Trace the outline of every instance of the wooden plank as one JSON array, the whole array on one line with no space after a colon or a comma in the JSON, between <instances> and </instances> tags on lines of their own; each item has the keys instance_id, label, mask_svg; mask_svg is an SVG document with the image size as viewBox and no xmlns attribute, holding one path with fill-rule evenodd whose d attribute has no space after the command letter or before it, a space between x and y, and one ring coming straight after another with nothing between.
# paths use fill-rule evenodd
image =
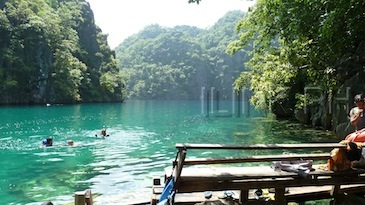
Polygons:
<instances>
[{"instance_id":1,"label":"wooden plank","mask_svg":"<svg viewBox=\"0 0 365 205\"><path fill-rule=\"evenodd\" d=\"M206 167L202 168L198 167L189 167L183 169L181 175L182 181L188 182L191 181L199 181L203 183L207 181L224 181L243 180L241 179L248 180L250 179L257 180L268 178L278 179L279 178L299 178L298 174L293 172L279 171L275 171L268 166L262 166L258 167ZM360 174L365 172L365 170L357 170L337 172L318 169L324 165L315 165L312 167L316 170L310 172L308 177L313 180L315 180L318 178L331 177L343 177L347 176L351 178L361 176L365 178L365 174ZM166 176L170 174L172 169L166 169L165 172Z\"/></svg>"},{"instance_id":2,"label":"wooden plank","mask_svg":"<svg viewBox=\"0 0 365 205\"><path fill-rule=\"evenodd\" d=\"M164 186L162 185L160 186L153 186L152 189L153 189L152 192L154 194L161 194L164 188Z\"/></svg>"},{"instance_id":3,"label":"wooden plank","mask_svg":"<svg viewBox=\"0 0 365 205\"><path fill-rule=\"evenodd\" d=\"M209 199L204 198L204 192L186 193L180 193L176 194L174 202L175 205L188 204L195 204L201 202L215 202L219 201L223 204L233 204L233 203L233 202L238 202L238 199L236 198L230 199L226 201L226 200L222 198L224 191L214 191L213 190L212 195ZM235 190L231 190L236 194L238 195L240 194L239 191ZM225 203L225 202L229 202L230 203ZM239 204L238 203L234 203L234 204Z\"/></svg>"},{"instance_id":4,"label":"wooden plank","mask_svg":"<svg viewBox=\"0 0 365 205\"><path fill-rule=\"evenodd\" d=\"M327 149L340 148L346 148L346 145L338 143L317 143L295 144L251 144L237 145L231 144L233 145L223 144L188 144L190 143L184 144L179 143L175 145L177 149L222 149L243 150L251 150L272 149L277 149L275 150L282 149L324 149L329 148Z\"/></svg>"},{"instance_id":5,"label":"wooden plank","mask_svg":"<svg viewBox=\"0 0 365 205\"><path fill-rule=\"evenodd\" d=\"M281 178L271 179L273 178L259 179L242 180L232 181L208 181L204 182L194 181L180 181L180 184L178 188L178 192L193 192L209 190L215 191L222 190L226 190L239 189L243 187L250 189L261 188L292 187L317 186L323 186L332 185L337 182L343 184L365 184L365 177L352 179L351 178L343 179L334 179L330 177L324 178L319 178L316 180L311 179L305 180L301 178Z\"/></svg>"},{"instance_id":6,"label":"wooden plank","mask_svg":"<svg viewBox=\"0 0 365 205\"><path fill-rule=\"evenodd\" d=\"M181 176L182 180L187 181L197 181L195 180L207 181L216 179L217 180L227 180L250 179L271 178L294 177L298 177L298 174L294 172L276 171L268 166L257 166L253 167L189 167L182 170ZM355 174L362 173L355 170L346 172L338 172L330 171L319 169L322 165L316 165L312 167L316 170L310 172L310 176L316 175L317 176L329 176L342 175L346 174L351 176Z\"/></svg>"},{"instance_id":7,"label":"wooden plank","mask_svg":"<svg viewBox=\"0 0 365 205\"><path fill-rule=\"evenodd\" d=\"M331 191L332 186L328 185L326 186L317 186L297 187L293 187L289 188L289 191L285 193L285 200L288 202L296 202L312 200L320 199L333 198L330 194L330 189ZM175 205L189 204L193 204L205 201L210 202L208 201L213 201L220 200L219 197L223 194L223 190L219 191L212 191L212 196L209 200L204 198L204 192L177 193L175 199ZM341 192L361 192L365 189L365 184L360 184L358 185L347 185L341 187ZM240 204L257 204L257 200L254 198L253 193L254 189L251 189L247 191L248 193L248 198L246 202ZM239 190L231 190L238 193L239 193ZM160 196L158 195L154 198L159 198Z\"/></svg>"},{"instance_id":8,"label":"wooden plank","mask_svg":"<svg viewBox=\"0 0 365 205\"><path fill-rule=\"evenodd\" d=\"M333 186L327 185L329 186L317 186L299 187L295 187L289 188L289 192L285 194L285 197L288 202L297 202L313 200L317 200L322 199L331 198L330 191L332 187Z\"/></svg>"},{"instance_id":9,"label":"wooden plank","mask_svg":"<svg viewBox=\"0 0 365 205\"><path fill-rule=\"evenodd\" d=\"M185 159L184 164L185 165L193 165L214 164L218 164L237 163L258 162L266 162L279 161L304 160L328 160L330 157L330 153L322 153L320 154L301 154L279 155L266 155L258 156L236 157L214 158L201 158L189 159Z\"/></svg>"},{"instance_id":10,"label":"wooden plank","mask_svg":"<svg viewBox=\"0 0 365 205\"><path fill-rule=\"evenodd\" d=\"M358 184L354 185L342 185L340 191L340 193L352 193L361 192L365 192L365 184Z\"/></svg>"},{"instance_id":11,"label":"wooden plank","mask_svg":"<svg viewBox=\"0 0 365 205\"><path fill-rule=\"evenodd\" d=\"M271 167L267 166L260 167L203 167L205 168L197 167L192 167L186 168L182 171L181 176L181 180L186 181L200 181L221 180L221 181L228 180L251 179L266 178L285 177L289 177L298 176L298 174L292 172L274 171Z\"/></svg>"},{"instance_id":12,"label":"wooden plank","mask_svg":"<svg viewBox=\"0 0 365 205\"><path fill-rule=\"evenodd\" d=\"M300 187L296 187L290 188L288 193L285 194L287 201L305 201L317 199L332 198L332 195L330 195L333 186L329 185L325 186L316 186ZM359 184L357 185L342 185L340 191L339 189L339 193L350 193L363 192L365 188L365 184Z\"/></svg>"}]
</instances>

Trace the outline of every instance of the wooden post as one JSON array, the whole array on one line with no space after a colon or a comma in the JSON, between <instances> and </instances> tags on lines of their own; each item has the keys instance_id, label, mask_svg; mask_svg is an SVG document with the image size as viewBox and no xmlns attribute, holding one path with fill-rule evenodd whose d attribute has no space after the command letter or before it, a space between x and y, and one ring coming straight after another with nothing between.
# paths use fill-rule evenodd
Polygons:
<instances>
[{"instance_id":1,"label":"wooden post","mask_svg":"<svg viewBox=\"0 0 365 205\"><path fill-rule=\"evenodd\" d=\"M156 194L152 194L151 205L156 205L158 200Z\"/></svg>"},{"instance_id":2,"label":"wooden post","mask_svg":"<svg viewBox=\"0 0 365 205\"><path fill-rule=\"evenodd\" d=\"M91 190L87 189L89 190L83 191L75 192L75 205L93 205L92 195Z\"/></svg>"},{"instance_id":3,"label":"wooden post","mask_svg":"<svg viewBox=\"0 0 365 205\"><path fill-rule=\"evenodd\" d=\"M333 185L331 190L330 193L332 197L335 197L339 194L340 188L341 185L336 183L337 184Z\"/></svg>"},{"instance_id":4,"label":"wooden post","mask_svg":"<svg viewBox=\"0 0 365 205\"><path fill-rule=\"evenodd\" d=\"M179 155L177 164L175 168L175 187L178 187L178 182L179 184L180 177L183 167L186 155L186 151L185 149L181 149L179 152Z\"/></svg>"},{"instance_id":5,"label":"wooden post","mask_svg":"<svg viewBox=\"0 0 365 205\"><path fill-rule=\"evenodd\" d=\"M85 201L86 205L93 205L93 203L92 194L90 189L89 189L85 191Z\"/></svg>"},{"instance_id":6,"label":"wooden post","mask_svg":"<svg viewBox=\"0 0 365 205\"><path fill-rule=\"evenodd\" d=\"M248 202L249 194L249 189L245 188L243 189L241 189L240 192L240 201L238 201L242 204L246 204L244 203Z\"/></svg>"},{"instance_id":7,"label":"wooden post","mask_svg":"<svg viewBox=\"0 0 365 205\"><path fill-rule=\"evenodd\" d=\"M78 191L80 192L75 192L75 205L85 205L85 192L83 191Z\"/></svg>"},{"instance_id":8,"label":"wooden post","mask_svg":"<svg viewBox=\"0 0 365 205\"><path fill-rule=\"evenodd\" d=\"M275 187L275 204L278 205L283 205L287 204L285 198L285 188L283 187Z\"/></svg>"}]
</instances>

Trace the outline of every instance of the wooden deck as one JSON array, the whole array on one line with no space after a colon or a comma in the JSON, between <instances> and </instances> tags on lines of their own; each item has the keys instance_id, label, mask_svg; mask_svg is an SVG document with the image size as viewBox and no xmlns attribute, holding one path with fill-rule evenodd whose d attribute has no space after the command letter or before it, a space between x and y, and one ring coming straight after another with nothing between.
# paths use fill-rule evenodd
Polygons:
<instances>
[{"instance_id":1,"label":"wooden deck","mask_svg":"<svg viewBox=\"0 0 365 205\"><path fill-rule=\"evenodd\" d=\"M353 169L337 172L327 170L325 164L319 164L327 161L330 157L330 151L334 148L344 149L346 145L335 143L314 143L310 144L281 144L231 145L207 144L177 144L178 153L177 160L174 164L174 171L171 166L165 170L165 180L173 173L175 180L176 195L175 196L175 204L196 204L200 202L216 200L225 201L222 196L224 190L232 190L237 194L236 198L230 198L237 204L258 203L257 199L252 194L254 190L261 189L274 189L276 193L269 193L275 196L274 204L286 204L292 201L301 202L299 201L313 200L327 198L333 198L340 194L354 192L364 192L365 184L365 170L361 169ZM285 151L289 150L293 154L265 155L259 155L244 157L204 158L186 158L187 152L193 150L219 150L223 149L230 150L281 150ZM277 161L284 161L301 160L309 159L319 163L313 166L314 169L305 177L299 176L297 172L277 171L266 165L268 162ZM153 188L153 196L150 204L156 204L162 191L163 185L156 184ZM208 199L204 198L204 191L212 191L212 197ZM245 163L251 163L256 161L259 166L245 166ZM241 166L232 166L233 163L239 163ZM301 150L299 154L295 153L296 150ZM302 150L306 150L305 154ZM220 164L225 166L218 166Z\"/></svg>"},{"instance_id":2,"label":"wooden deck","mask_svg":"<svg viewBox=\"0 0 365 205\"><path fill-rule=\"evenodd\" d=\"M332 198L331 191L333 187L329 185L327 186L319 186L297 187L289 188L287 193L285 193L285 197L287 200L287 202L300 202L314 200L325 199ZM200 202L210 202L219 201L223 203L228 203L228 204L232 201L236 202L236 204L241 204L238 198L226 199L221 198L223 191L212 191L212 197L207 200L204 196L204 192L199 192L183 193L176 195L175 200L175 204L187 205L191 205L196 204ZM341 193L349 193L358 192L358 190L365 189L365 185L348 185L341 188ZM256 190L250 188L249 193L249 197L248 201L243 204L259 204L260 202L254 196L253 192ZM163 188L162 186L158 186L160 187L155 187L155 191L161 193ZM231 190L234 192L240 196L240 190ZM157 198L161 194L156 194Z\"/></svg>"}]
</instances>

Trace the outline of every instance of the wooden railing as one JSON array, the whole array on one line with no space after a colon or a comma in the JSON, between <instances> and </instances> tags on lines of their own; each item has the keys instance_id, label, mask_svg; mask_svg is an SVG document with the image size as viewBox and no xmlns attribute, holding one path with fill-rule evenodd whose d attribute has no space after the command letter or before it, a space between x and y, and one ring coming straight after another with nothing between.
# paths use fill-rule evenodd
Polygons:
<instances>
[{"instance_id":1,"label":"wooden railing","mask_svg":"<svg viewBox=\"0 0 365 205\"><path fill-rule=\"evenodd\" d=\"M275 204L285 204L290 200L295 200L295 197L290 198L289 194L285 193L285 190L290 187L331 186L330 196L334 196L346 190L341 188L342 185L361 185L365 184L365 179L364 170L352 170L337 172L324 169L319 169L319 165L315 165L313 170L304 178L294 172L276 171L267 166L267 162L278 161L309 160L313 160L314 164L326 162L330 157L330 151L335 148L345 149L347 146L339 143L308 143L306 144L265 144L243 145L200 144L176 144L178 155L173 174L175 181L176 194L175 199L176 204L183 203L184 199L178 194L186 193L210 191L233 190L239 190L240 194L239 199L241 203L245 203L249 201L249 190L260 188L275 188ZM193 150L253 150L257 151L270 150L279 150L284 152L290 152L290 154L266 155L259 155L236 157L206 158L187 158L187 153ZM243 164L252 162L261 163L265 162L266 166L250 166ZM238 163L244 163L240 166L212 166L219 164L236 164ZM165 178L169 178L172 172L171 169L166 171ZM361 188L350 188L355 191L359 191ZM310 189L306 195L311 194ZM300 151L300 153L295 153L295 151ZM157 195L159 191L154 191ZM203 165L212 165L210 166L201 166ZM193 166L198 164L199 167ZM156 200L158 196L154 196Z\"/></svg>"}]
</instances>

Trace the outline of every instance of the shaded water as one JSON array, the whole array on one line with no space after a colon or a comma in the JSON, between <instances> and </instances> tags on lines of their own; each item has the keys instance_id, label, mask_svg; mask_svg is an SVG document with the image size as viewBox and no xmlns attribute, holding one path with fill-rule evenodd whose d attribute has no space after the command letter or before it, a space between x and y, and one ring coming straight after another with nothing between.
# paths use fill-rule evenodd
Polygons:
<instances>
[{"instance_id":1,"label":"shaded water","mask_svg":"<svg viewBox=\"0 0 365 205\"><path fill-rule=\"evenodd\" d=\"M338 140L332 133L308 129L298 124L286 121L270 120L251 108L249 117L244 114L239 116L219 117L211 114L207 117L200 101L128 101L124 103L108 104L59 105L32 107L0 107L0 134L0 192L1 204L20 204L35 205L50 199L55 205L74 201L72 193L90 188L95 193L100 194L96 204L125 204L136 199L150 201L152 180L156 176L162 177L164 168L170 165L176 154L175 143L215 143L230 144L273 143L320 142L337 142ZM189 153L189 156L224 156L232 153L206 151L202 153ZM40 146L42 140L51 135L54 140L54 146L45 148ZM102 139L94 134L100 135L100 128L106 126L109 137ZM74 140L77 146L69 147L65 145L66 140ZM246 153L239 152L235 155L241 155Z\"/></svg>"}]
</instances>

